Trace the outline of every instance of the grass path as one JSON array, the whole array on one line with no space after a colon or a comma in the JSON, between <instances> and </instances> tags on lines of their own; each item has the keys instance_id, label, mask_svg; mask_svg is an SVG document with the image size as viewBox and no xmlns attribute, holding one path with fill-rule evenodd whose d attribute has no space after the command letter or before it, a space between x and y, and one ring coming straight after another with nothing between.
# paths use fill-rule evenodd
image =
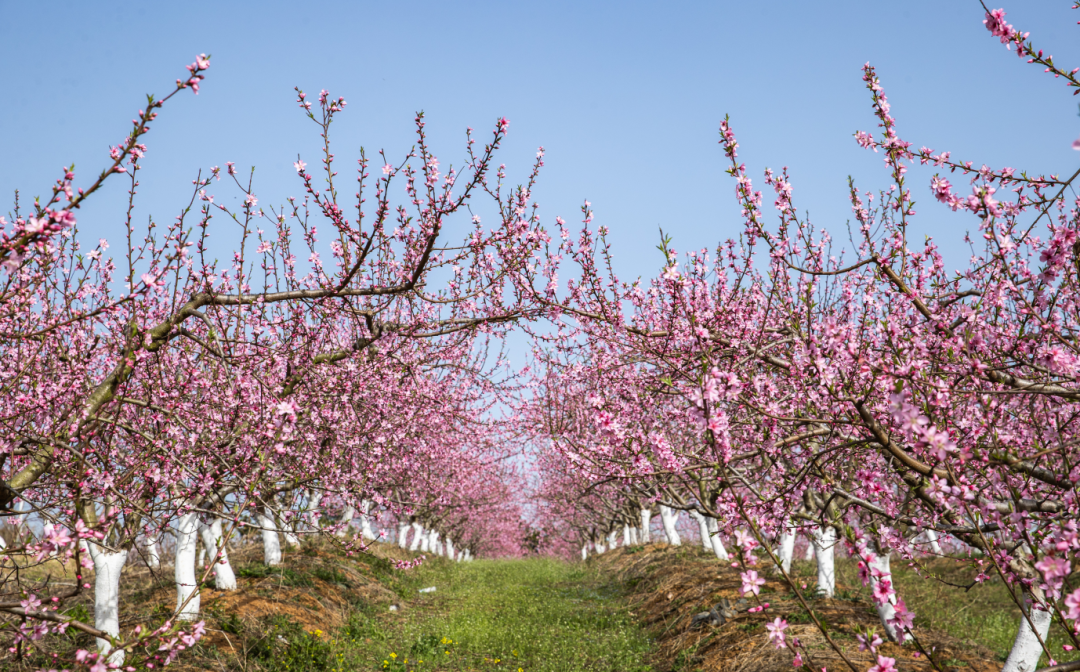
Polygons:
<instances>
[{"instance_id":1,"label":"grass path","mask_svg":"<svg viewBox=\"0 0 1080 672\"><path fill-rule=\"evenodd\" d=\"M543 559L458 562L434 561L410 572L401 585L402 593L410 596L397 612L357 614L346 629L351 643L348 657L339 658L340 671L363 670L482 670L519 672L559 672L598 671L645 672L651 668L644 663L651 645L611 586L605 584L593 568ZM421 594L418 589L433 586L437 591Z\"/></svg>"}]
</instances>

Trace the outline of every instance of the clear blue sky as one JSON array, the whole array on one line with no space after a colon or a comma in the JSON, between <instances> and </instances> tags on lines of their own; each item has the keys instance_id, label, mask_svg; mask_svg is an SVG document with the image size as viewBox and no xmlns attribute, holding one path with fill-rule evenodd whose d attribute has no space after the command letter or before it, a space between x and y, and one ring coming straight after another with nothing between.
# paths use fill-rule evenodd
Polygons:
<instances>
[{"instance_id":1,"label":"clear blue sky","mask_svg":"<svg viewBox=\"0 0 1080 672\"><path fill-rule=\"evenodd\" d=\"M199 96L184 94L162 114L149 136L138 215L167 222L180 210L197 169L230 162L256 167L260 206L303 194L291 164L298 154L317 162L316 128L295 107L293 85L315 94L323 87L350 102L333 136L344 174L361 144L399 156L412 144L412 113L425 109L434 147L444 164L460 162L465 126L486 130L503 114L512 122L503 157L513 179L523 178L537 146L546 146L548 162L535 195L549 224L557 214L577 222L581 200L592 201L599 223L611 228L619 271L624 277L653 274L661 261L654 249L659 225L674 235L677 250L710 246L739 232L738 210L717 143L717 124L730 113L745 160L759 183L762 168L790 166L798 206L809 209L816 224L840 230L847 218L846 176L853 173L864 188L886 184L880 156L860 150L851 137L855 130L876 130L859 70L865 61L876 64L904 138L978 163L1069 174L1080 161L1069 145L1080 133L1077 102L1061 84L1016 58L985 31L977 1L926 2L502 3L109 3L0 2L0 53L6 66L4 103L0 109L0 186L6 213L16 187L28 196L46 193L61 166L75 161L83 184L104 164L108 146L122 139L146 92L164 93L198 52L213 54L212 66ZM1026 0L1006 5L1009 20L1069 68L1080 65L1080 15L1067 0ZM972 221L930 202L929 171L913 172L921 231L930 231L961 260L958 242ZM124 184L119 180L80 212L80 225L89 235L119 238Z\"/></svg>"}]
</instances>

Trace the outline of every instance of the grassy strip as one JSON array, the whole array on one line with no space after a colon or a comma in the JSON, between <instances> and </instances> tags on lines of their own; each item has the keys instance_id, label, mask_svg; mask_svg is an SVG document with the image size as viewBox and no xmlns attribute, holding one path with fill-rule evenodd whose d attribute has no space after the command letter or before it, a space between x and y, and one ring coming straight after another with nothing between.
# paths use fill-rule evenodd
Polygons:
<instances>
[{"instance_id":1,"label":"grassy strip","mask_svg":"<svg viewBox=\"0 0 1080 672\"><path fill-rule=\"evenodd\" d=\"M338 670L492 670L568 672L591 670L619 670L629 672L645 672L651 668L642 662L649 653L650 641L636 626L614 590L591 568L544 559L461 562L430 561L407 576L405 588L417 597L388 617L358 614L345 629L349 645ZM438 591L420 595L419 588L434 586Z\"/></svg>"}]
</instances>

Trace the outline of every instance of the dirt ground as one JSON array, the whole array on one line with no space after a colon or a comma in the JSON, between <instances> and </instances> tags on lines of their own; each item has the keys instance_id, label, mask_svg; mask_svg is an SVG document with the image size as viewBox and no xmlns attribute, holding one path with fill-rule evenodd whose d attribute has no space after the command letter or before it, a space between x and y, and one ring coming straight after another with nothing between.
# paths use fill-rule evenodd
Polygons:
<instances>
[{"instance_id":1,"label":"dirt ground","mask_svg":"<svg viewBox=\"0 0 1080 672\"><path fill-rule=\"evenodd\" d=\"M795 597L781 582L770 578L768 570L759 572L769 581L762 587L762 599L770 605L765 611L753 614L744 612L722 624L690 628L694 615L705 611L725 598L733 602L739 599L739 571L694 548L654 545L616 549L589 560L609 569L626 590L634 613L657 641L657 652L654 664L658 672L697 670L704 672L767 672L792 670L793 653L786 649L777 650L768 640L764 625L778 616L788 620L787 637L797 637L811 654L803 658L811 669L848 670L846 663L829 645ZM858 672L864 672L877 661L868 651L859 651L855 635L870 630L883 631L876 613L870 601L816 598L808 604ZM941 670L962 669L977 672L997 672L1002 664L991 651L935 632L915 629L920 645L935 658ZM934 670L932 663L914 647L886 643L877 650L881 654L895 659L898 670Z\"/></svg>"}]
</instances>

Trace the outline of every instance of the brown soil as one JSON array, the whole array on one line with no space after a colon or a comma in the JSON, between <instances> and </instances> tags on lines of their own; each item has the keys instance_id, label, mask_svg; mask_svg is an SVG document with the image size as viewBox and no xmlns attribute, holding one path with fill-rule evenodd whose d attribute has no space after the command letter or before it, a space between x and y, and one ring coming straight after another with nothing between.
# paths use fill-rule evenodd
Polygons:
<instances>
[{"instance_id":1,"label":"brown soil","mask_svg":"<svg viewBox=\"0 0 1080 672\"><path fill-rule=\"evenodd\" d=\"M723 598L737 601L741 584L739 571L694 548L657 544L611 551L592 559L626 586L634 614L657 642L657 654L652 662L658 671L697 670L704 672L791 672L793 655L788 649L777 650L768 640L764 625L778 616L788 620L787 637L797 637L811 654L803 659L813 669L844 670L848 668L782 581L770 578L767 571L758 571L770 580L762 587L762 601L771 605L765 611L754 614L744 612L726 623L690 629L693 615L707 610ZM870 601L812 598L808 591L803 591L814 614L825 624L830 636L859 672L863 672L877 662L868 651L859 652L855 634L872 629L880 633L883 629ZM942 670L962 669L974 672L997 672L1001 664L990 649L974 646L935 632L917 629L916 634L924 650L933 652ZM903 647L889 642L878 648L878 653L895 659L899 670L934 670L933 665L910 644ZM837 584L839 595L844 587Z\"/></svg>"}]
</instances>

